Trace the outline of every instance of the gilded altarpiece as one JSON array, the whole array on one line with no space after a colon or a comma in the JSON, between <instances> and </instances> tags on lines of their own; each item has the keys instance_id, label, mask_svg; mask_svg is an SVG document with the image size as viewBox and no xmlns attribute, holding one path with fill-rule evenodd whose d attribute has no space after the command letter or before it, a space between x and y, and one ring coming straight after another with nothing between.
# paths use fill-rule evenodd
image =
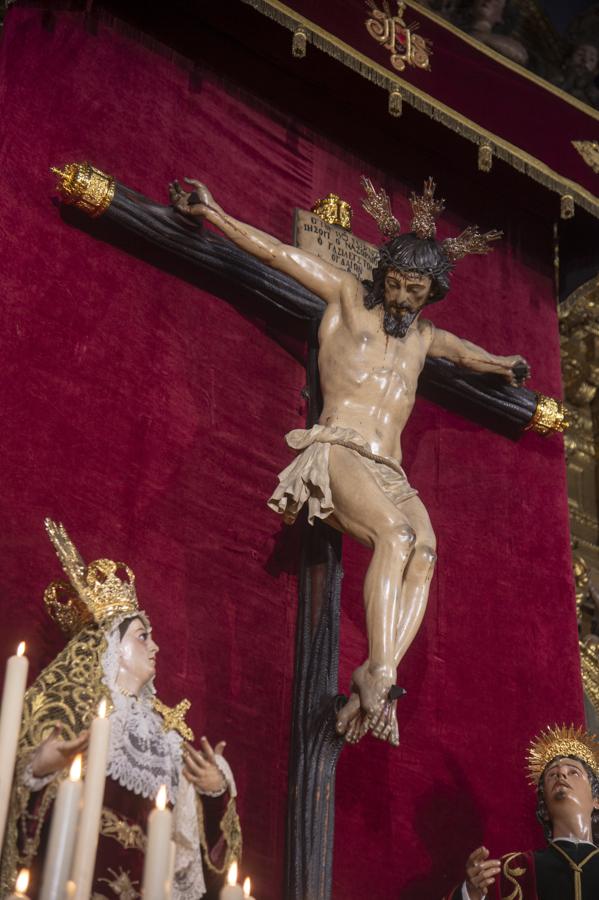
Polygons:
<instances>
[{"instance_id":1,"label":"gilded altarpiece","mask_svg":"<svg viewBox=\"0 0 599 900\"><path fill-rule=\"evenodd\" d=\"M581 664L587 717L592 728L599 732L599 567L599 474L598 463L599 427L599 277L578 287L561 305L559 312L564 390L569 428L565 435L569 503L577 608L580 627Z\"/></svg>"}]
</instances>

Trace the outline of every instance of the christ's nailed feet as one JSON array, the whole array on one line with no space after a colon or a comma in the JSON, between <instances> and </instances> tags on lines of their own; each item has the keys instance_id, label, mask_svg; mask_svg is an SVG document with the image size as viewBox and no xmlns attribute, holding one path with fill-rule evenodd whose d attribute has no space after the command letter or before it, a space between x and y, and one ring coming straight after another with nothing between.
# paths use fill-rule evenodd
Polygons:
<instances>
[{"instance_id":1,"label":"christ's nailed feet","mask_svg":"<svg viewBox=\"0 0 599 900\"><path fill-rule=\"evenodd\" d=\"M336 725L338 733L344 735L349 743L357 743L369 730L376 737L395 746L399 744L399 734L396 713L396 698L389 699L389 691L394 682L394 675L380 669L372 669L367 659L353 674L350 699L339 712Z\"/></svg>"}]
</instances>

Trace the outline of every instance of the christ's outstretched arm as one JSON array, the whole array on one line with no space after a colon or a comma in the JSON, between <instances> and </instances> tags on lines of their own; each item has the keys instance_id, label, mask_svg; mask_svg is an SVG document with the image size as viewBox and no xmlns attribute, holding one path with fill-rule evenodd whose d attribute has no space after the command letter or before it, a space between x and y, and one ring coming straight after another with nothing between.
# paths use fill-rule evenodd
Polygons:
<instances>
[{"instance_id":1,"label":"christ's outstretched arm","mask_svg":"<svg viewBox=\"0 0 599 900\"><path fill-rule=\"evenodd\" d=\"M196 180L185 179L195 190L191 193L183 192L177 180L170 185L171 200L175 208L184 215L209 221L237 246L266 264L292 277L305 287L319 296L327 303L339 302L345 289L357 286L356 279L351 275L307 252L285 244L267 233L231 217L218 205L205 185Z\"/></svg>"},{"instance_id":2,"label":"christ's outstretched arm","mask_svg":"<svg viewBox=\"0 0 599 900\"><path fill-rule=\"evenodd\" d=\"M513 386L521 386L530 375L530 368L526 360L521 355L501 356L492 354L473 343L444 330L435 328L433 332L432 340L427 355L434 357L443 357L459 365L478 373L493 374L501 376Z\"/></svg>"}]
</instances>

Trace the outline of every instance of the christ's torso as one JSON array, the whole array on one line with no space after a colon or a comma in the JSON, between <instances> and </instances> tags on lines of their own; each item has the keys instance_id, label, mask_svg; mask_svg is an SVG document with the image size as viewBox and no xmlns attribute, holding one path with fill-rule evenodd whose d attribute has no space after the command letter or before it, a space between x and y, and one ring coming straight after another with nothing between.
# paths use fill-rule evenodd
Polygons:
<instances>
[{"instance_id":1,"label":"christ's torso","mask_svg":"<svg viewBox=\"0 0 599 900\"><path fill-rule=\"evenodd\" d=\"M401 434L413 407L418 378L422 370L432 334L431 324L415 320L404 338L389 337L383 330L383 305L367 310L363 305L363 287L356 281L357 289L353 295L327 307L319 331L319 368L324 404L319 424L355 428L370 444L373 452L401 460Z\"/></svg>"}]
</instances>

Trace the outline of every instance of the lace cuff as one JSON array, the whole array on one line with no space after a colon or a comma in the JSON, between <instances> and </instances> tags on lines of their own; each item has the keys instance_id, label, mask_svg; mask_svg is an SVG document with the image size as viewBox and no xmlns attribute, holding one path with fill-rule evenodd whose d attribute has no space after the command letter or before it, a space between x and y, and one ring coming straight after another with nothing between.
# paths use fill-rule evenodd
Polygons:
<instances>
[{"instance_id":1,"label":"lace cuff","mask_svg":"<svg viewBox=\"0 0 599 900\"><path fill-rule=\"evenodd\" d=\"M220 797L228 790L232 798L237 796L236 786L232 771L228 763L224 757L219 754L215 754L215 760L216 764L224 779L224 786L219 790L215 791L211 791L196 789L199 795L211 797Z\"/></svg>"},{"instance_id":2,"label":"lace cuff","mask_svg":"<svg viewBox=\"0 0 599 900\"><path fill-rule=\"evenodd\" d=\"M33 752L21 772L21 784L32 792L40 791L48 785L55 778L57 773L51 773L44 776L38 777L33 774Z\"/></svg>"}]
</instances>

